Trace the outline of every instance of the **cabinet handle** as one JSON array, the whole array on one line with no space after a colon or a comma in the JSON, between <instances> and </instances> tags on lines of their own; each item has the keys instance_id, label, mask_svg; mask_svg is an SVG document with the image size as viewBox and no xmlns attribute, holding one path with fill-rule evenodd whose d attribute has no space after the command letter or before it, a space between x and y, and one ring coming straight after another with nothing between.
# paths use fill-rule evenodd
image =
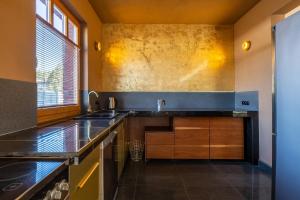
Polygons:
<instances>
[{"instance_id":1,"label":"cabinet handle","mask_svg":"<svg viewBox=\"0 0 300 200\"><path fill-rule=\"evenodd\" d=\"M99 166L99 162L97 162L91 169L87 176L84 177L79 183L77 187L78 189L82 189L90 178L95 171L98 167Z\"/></svg>"}]
</instances>

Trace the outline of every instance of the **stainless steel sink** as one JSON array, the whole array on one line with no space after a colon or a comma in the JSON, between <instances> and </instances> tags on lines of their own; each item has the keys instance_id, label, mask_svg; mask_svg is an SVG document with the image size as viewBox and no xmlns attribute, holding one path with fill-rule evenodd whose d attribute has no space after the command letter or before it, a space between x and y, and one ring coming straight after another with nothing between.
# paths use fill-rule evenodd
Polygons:
<instances>
[{"instance_id":1,"label":"stainless steel sink","mask_svg":"<svg viewBox=\"0 0 300 200\"><path fill-rule=\"evenodd\" d=\"M91 113L84 115L79 116L74 118L75 119L112 119L119 115L119 113L115 112L107 111L103 111L105 112L97 112Z\"/></svg>"}]
</instances>

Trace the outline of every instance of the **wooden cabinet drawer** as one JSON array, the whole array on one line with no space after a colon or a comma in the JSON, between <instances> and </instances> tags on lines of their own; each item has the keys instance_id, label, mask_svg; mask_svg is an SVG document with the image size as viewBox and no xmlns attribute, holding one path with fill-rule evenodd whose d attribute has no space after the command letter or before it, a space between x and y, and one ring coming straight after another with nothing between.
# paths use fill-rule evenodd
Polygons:
<instances>
[{"instance_id":1,"label":"wooden cabinet drawer","mask_svg":"<svg viewBox=\"0 0 300 200\"><path fill-rule=\"evenodd\" d=\"M174 146L172 145L147 145L146 152L146 159L173 159L174 155Z\"/></svg>"},{"instance_id":2,"label":"wooden cabinet drawer","mask_svg":"<svg viewBox=\"0 0 300 200\"><path fill-rule=\"evenodd\" d=\"M178 117L174 118L174 126L175 128L180 127L192 127L205 128L209 128L209 118L199 117Z\"/></svg>"},{"instance_id":3,"label":"wooden cabinet drawer","mask_svg":"<svg viewBox=\"0 0 300 200\"><path fill-rule=\"evenodd\" d=\"M227 125L219 123L218 126L216 126L210 130L210 158L213 159L244 159L244 137L243 122L238 120L233 120L234 122L232 126ZM231 123L233 121L231 120L230 120ZM229 121L227 122L230 124ZM219 128L214 128L217 127Z\"/></svg>"},{"instance_id":4,"label":"wooden cabinet drawer","mask_svg":"<svg viewBox=\"0 0 300 200\"><path fill-rule=\"evenodd\" d=\"M244 148L243 146L225 145L227 146L221 145L211 145L210 148L210 159L231 159L235 160L236 159L240 160L244 159Z\"/></svg>"},{"instance_id":5,"label":"wooden cabinet drawer","mask_svg":"<svg viewBox=\"0 0 300 200\"><path fill-rule=\"evenodd\" d=\"M151 133L147 132L149 133L146 133L146 144L151 145L173 145L174 143L174 135L171 131L170 133L160 132Z\"/></svg>"},{"instance_id":6,"label":"wooden cabinet drawer","mask_svg":"<svg viewBox=\"0 0 300 200\"><path fill-rule=\"evenodd\" d=\"M199 128L201 129L176 129L175 132L175 145L209 145L209 129L203 129Z\"/></svg>"},{"instance_id":7,"label":"wooden cabinet drawer","mask_svg":"<svg viewBox=\"0 0 300 200\"><path fill-rule=\"evenodd\" d=\"M210 132L210 144L213 145L244 145L244 137L243 130L231 129L212 129Z\"/></svg>"},{"instance_id":8,"label":"wooden cabinet drawer","mask_svg":"<svg viewBox=\"0 0 300 200\"><path fill-rule=\"evenodd\" d=\"M210 121L210 128L213 129L217 128L222 129L243 129L243 118L224 117L223 117L212 117Z\"/></svg>"},{"instance_id":9,"label":"wooden cabinet drawer","mask_svg":"<svg viewBox=\"0 0 300 200\"><path fill-rule=\"evenodd\" d=\"M198 146L193 146L189 145L187 146L179 145L181 146L177 145L174 148L174 158L177 159L209 159L209 147L208 145Z\"/></svg>"}]
</instances>

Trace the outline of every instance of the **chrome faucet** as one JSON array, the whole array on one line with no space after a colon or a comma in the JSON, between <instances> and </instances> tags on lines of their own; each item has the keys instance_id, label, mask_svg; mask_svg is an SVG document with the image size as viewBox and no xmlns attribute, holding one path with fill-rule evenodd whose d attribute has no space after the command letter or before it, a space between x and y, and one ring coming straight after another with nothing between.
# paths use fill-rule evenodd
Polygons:
<instances>
[{"instance_id":1,"label":"chrome faucet","mask_svg":"<svg viewBox=\"0 0 300 200\"><path fill-rule=\"evenodd\" d=\"M157 102L157 110L159 113L162 109L162 107L166 105L166 101L163 99L158 99Z\"/></svg>"},{"instance_id":2,"label":"chrome faucet","mask_svg":"<svg viewBox=\"0 0 300 200\"><path fill-rule=\"evenodd\" d=\"M96 97L99 98L99 94L98 93L94 91L90 91L88 94L88 107L87 112L90 113L94 112L90 103L90 96L91 94L95 94Z\"/></svg>"}]
</instances>

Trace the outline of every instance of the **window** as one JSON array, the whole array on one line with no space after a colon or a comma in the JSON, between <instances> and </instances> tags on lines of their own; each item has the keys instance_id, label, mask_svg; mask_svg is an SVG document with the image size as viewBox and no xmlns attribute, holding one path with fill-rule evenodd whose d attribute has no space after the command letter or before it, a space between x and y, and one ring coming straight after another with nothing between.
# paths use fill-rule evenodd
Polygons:
<instances>
[{"instance_id":1,"label":"window","mask_svg":"<svg viewBox=\"0 0 300 200\"><path fill-rule=\"evenodd\" d=\"M76 44L78 44L78 28L69 18L68 23L68 35L69 39L70 39Z\"/></svg>"},{"instance_id":2,"label":"window","mask_svg":"<svg viewBox=\"0 0 300 200\"><path fill-rule=\"evenodd\" d=\"M47 21L49 21L50 20L49 11L50 6L49 1L50 0L36 0L36 14L37 14L42 18Z\"/></svg>"},{"instance_id":3,"label":"window","mask_svg":"<svg viewBox=\"0 0 300 200\"><path fill-rule=\"evenodd\" d=\"M58 0L36 0L36 12L37 16L36 21L36 54L37 62L36 71L37 93L37 104L38 108L63 106L78 105L79 75L80 53L80 49L78 45L79 41L79 29L78 22L74 22L74 18ZM48 17L47 13L51 13Z\"/></svg>"},{"instance_id":4,"label":"window","mask_svg":"<svg viewBox=\"0 0 300 200\"><path fill-rule=\"evenodd\" d=\"M53 14L53 24L54 28L55 28L62 33L65 34L66 29L65 26L65 18L66 18L62 11L60 11L60 9L55 6L54 5Z\"/></svg>"}]
</instances>

